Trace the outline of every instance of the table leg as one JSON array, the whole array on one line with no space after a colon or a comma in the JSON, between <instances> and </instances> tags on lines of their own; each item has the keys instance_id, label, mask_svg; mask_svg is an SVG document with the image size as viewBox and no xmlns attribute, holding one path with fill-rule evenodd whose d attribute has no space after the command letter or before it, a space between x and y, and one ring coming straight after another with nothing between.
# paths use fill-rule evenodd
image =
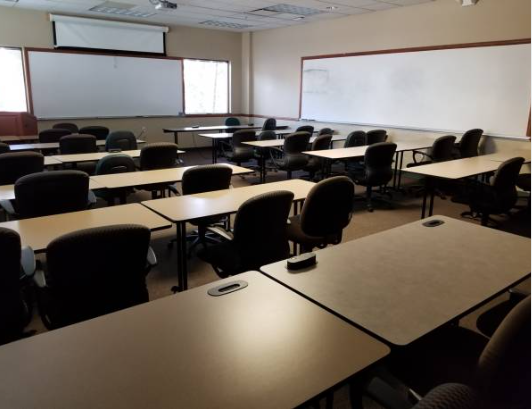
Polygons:
<instances>
[{"instance_id":1,"label":"table leg","mask_svg":"<svg viewBox=\"0 0 532 409\"><path fill-rule=\"evenodd\" d=\"M429 217L433 215L434 203L435 195L435 191L432 187L431 189L430 194L429 214L428 215Z\"/></svg>"},{"instance_id":2,"label":"table leg","mask_svg":"<svg viewBox=\"0 0 532 409\"><path fill-rule=\"evenodd\" d=\"M177 258L176 262L177 270L177 274L179 283L178 287L178 291L182 291L187 290L188 286L187 265L187 259L186 236L186 222L177 222L176 225L176 252Z\"/></svg>"},{"instance_id":3,"label":"table leg","mask_svg":"<svg viewBox=\"0 0 532 409\"><path fill-rule=\"evenodd\" d=\"M215 164L217 163L217 148L216 139L212 139L212 163Z\"/></svg>"},{"instance_id":4,"label":"table leg","mask_svg":"<svg viewBox=\"0 0 532 409\"><path fill-rule=\"evenodd\" d=\"M423 190L423 199L421 215L421 219L423 219L425 218L427 199L429 185L428 178L427 176L425 179L425 186Z\"/></svg>"},{"instance_id":5,"label":"table leg","mask_svg":"<svg viewBox=\"0 0 532 409\"><path fill-rule=\"evenodd\" d=\"M266 157L264 153L265 152L261 152L261 164L260 175L261 183L263 184L265 183L266 173Z\"/></svg>"},{"instance_id":6,"label":"table leg","mask_svg":"<svg viewBox=\"0 0 532 409\"><path fill-rule=\"evenodd\" d=\"M400 158L399 171L397 185L397 189L400 189L401 187L401 182L403 171L402 172L403 167L404 155L404 151L401 151L400 154Z\"/></svg>"},{"instance_id":7,"label":"table leg","mask_svg":"<svg viewBox=\"0 0 532 409\"><path fill-rule=\"evenodd\" d=\"M399 158L400 154L397 150L395 153L395 165L393 178L393 182L392 186L394 190L395 188L396 190L397 186L398 171L399 165Z\"/></svg>"}]
</instances>

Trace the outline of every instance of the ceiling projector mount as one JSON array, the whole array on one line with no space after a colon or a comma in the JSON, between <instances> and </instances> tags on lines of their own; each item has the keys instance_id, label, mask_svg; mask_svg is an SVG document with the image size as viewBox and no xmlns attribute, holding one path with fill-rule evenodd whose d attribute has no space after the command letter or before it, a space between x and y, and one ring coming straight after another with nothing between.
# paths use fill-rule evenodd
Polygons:
<instances>
[{"instance_id":1,"label":"ceiling projector mount","mask_svg":"<svg viewBox=\"0 0 532 409\"><path fill-rule=\"evenodd\" d=\"M174 10L178 8L178 5L167 0L149 0L151 4L153 4L154 5L156 10Z\"/></svg>"}]
</instances>

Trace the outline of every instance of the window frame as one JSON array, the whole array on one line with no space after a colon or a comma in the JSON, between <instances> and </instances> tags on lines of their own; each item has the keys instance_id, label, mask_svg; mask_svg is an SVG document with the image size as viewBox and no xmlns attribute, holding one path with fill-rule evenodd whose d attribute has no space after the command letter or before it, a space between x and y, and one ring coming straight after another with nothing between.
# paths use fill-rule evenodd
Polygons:
<instances>
[{"instance_id":1,"label":"window frame","mask_svg":"<svg viewBox=\"0 0 532 409\"><path fill-rule=\"evenodd\" d=\"M28 79L26 67L26 51L25 47L7 46L0 45L0 49L13 50L19 50L21 55L22 73L24 83L24 87L25 103L26 106L24 111L6 111L9 112L23 112L33 114L32 103L30 90L30 85Z\"/></svg>"},{"instance_id":2,"label":"window frame","mask_svg":"<svg viewBox=\"0 0 532 409\"><path fill-rule=\"evenodd\" d=\"M231 60L196 58L190 58L182 57L182 78L183 84L182 88L183 92L183 109L185 117L193 117L216 116L225 116L230 115L231 111ZM219 113L208 112L202 113L187 113L186 99L185 68L185 61L198 61L209 62L226 63L227 65L227 112Z\"/></svg>"}]
</instances>

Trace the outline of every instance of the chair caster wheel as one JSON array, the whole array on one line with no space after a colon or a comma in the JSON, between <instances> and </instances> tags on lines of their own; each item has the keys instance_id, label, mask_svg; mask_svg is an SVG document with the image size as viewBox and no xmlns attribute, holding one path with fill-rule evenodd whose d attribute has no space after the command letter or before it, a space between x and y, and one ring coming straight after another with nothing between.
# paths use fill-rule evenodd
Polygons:
<instances>
[{"instance_id":1,"label":"chair caster wheel","mask_svg":"<svg viewBox=\"0 0 532 409\"><path fill-rule=\"evenodd\" d=\"M372 208L368 208L367 210L368 212L372 212L375 210Z\"/></svg>"},{"instance_id":2,"label":"chair caster wheel","mask_svg":"<svg viewBox=\"0 0 532 409\"><path fill-rule=\"evenodd\" d=\"M180 290L179 286L173 286L172 285L171 290L173 293L174 294L178 293Z\"/></svg>"}]
</instances>

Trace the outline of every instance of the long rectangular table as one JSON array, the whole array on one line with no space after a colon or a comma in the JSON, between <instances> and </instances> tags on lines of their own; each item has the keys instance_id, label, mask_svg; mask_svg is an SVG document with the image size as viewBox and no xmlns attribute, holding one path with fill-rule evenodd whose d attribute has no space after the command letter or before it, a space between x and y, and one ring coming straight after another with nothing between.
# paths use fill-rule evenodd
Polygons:
<instances>
[{"instance_id":1,"label":"long rectangular table","mask_svg":"<svg viewBox=\"0 0 532 409\"><path fill-rule=\"evenodd\" d=\"M262 267L262 272L330 311L358 325L392 345L406 345L447 323L454 321L530 276L530 239L442 216L436 216L359 239L316 251L317 265L303 270L289 272L286 268L286 260ZM444 223L437 226L437 220Z\"/></svg>"},{"instance_id":2,"label":"long rectangular table","mask_svg":"<svg viewBox=\"0 0 532 409\"><path fill-rule=\"evenodd\" d=\"M92 153L70 154L54 155L50 157L64 164L67 163L73 163L90 162L97 161L108 155L114 153L106 152L96 152ZM124 154L136 158L140 156L140 150L130 150L118 152Z\"/></svg>"},{"instance_id":3,"label":"long rectangular table","mask_svg":"<svg viewBox=\"0 0 532 409\"><path fill-rule=\"evenodd\" d=\"M168 220L176 224L177 252L177 271L180 290L186 290L188 286L186 233L186 223L192 220L210 216L218 216L231 214L237 212L238 208L247 200L258 195L275 191L286 190L294 193L294 202L303 201L315 183L296 179L283 181L223 190L191 195L151 200L142 202L144 206ZM298 206L294 206L296 211Z\"/></svg>"},{"instance_id":4,"label":"long rectangular table","mask_svg":"<svg viewBox=\"0 0 532 409\"><path fill-rule=\"evenodd\" d=\"M139 204L129 204L125 205L87 210L41 217L6 222L0 223L0 227L11 229L19 233L23 245L29 246L37 253L45 251L48 244L53 240L62 235L84 229L119 224L138 224L146 226L152 231L164 229L171 227L171 223Z\"/></svg>"},{"instance_id":5,"label":"long rectangular table","mask_svg":"<svg viewBox=\"0 0 532 409\"><path fill-rule=\"evenodd\" d=\"M52 142L50 143L34 143L16 144L10 145L10 151L14 151L40 150L41 151L46 150L59 149L59 142ZM106 142L105 140L97 140L95 144L99 147L105 146ZM147 143L143 140L137 140L137 144L142 144Z\"/></svg>"},{"instance_id":6,"label":"long rectangular table","mask_svg":"<svg viewBox=\"0 0 532 409\"><path fill-rule=\"evenodd\" d=\"M22 142L26 142L26 143L34 141L38 141L39 139L38 135L21 135L15 136L3 135L5 136L0 136L0 142L7 143L13 142L17 143Z\"/></svg>"},{"instance_id":7,"label":"long rectangular table","mask_svg":"<svg viewBox=\"0 0 532 409\"><path fill-rule=\"evenodd\" d=\"M495 161L499 162L503 162L509 159L517 157L522 157L525 159L525 163L531 163L531 149L515 149L513 150L493 153L491 154L483 155L484 158Z\"/></svg>"},{"instance_id":8,"label":"long rectangular table","mask_svg":"<svg viewBox=\"0 0 532 409\"><path fill-rule=\"evenodd\" d=\"M388 347L370 336L325 311L257 272L248 272L241 275L131 308L6 345L0 348L0 407L14 409L81 409L112 408L116 409L227 408L239 409L292 408L303 404L381 360L390 352ZM242 286L236 291L212 297L208 291L233 285Z\"/></svg>"},{"instance_id":9,"label":"long rectangular table","mask_svg":"<svg viewBox=\"0 0 532 409\"><path fill-rule=\"evenodd\" d=\"M11 200L15 199L15 194L14 190L15 184L10 184L12 185L0 185L0 200ZM93 190L94 189L100 189L104 188L97 180L93 180L93 178L89 178L89 189Z\"/></svg>"}]
</instances>

